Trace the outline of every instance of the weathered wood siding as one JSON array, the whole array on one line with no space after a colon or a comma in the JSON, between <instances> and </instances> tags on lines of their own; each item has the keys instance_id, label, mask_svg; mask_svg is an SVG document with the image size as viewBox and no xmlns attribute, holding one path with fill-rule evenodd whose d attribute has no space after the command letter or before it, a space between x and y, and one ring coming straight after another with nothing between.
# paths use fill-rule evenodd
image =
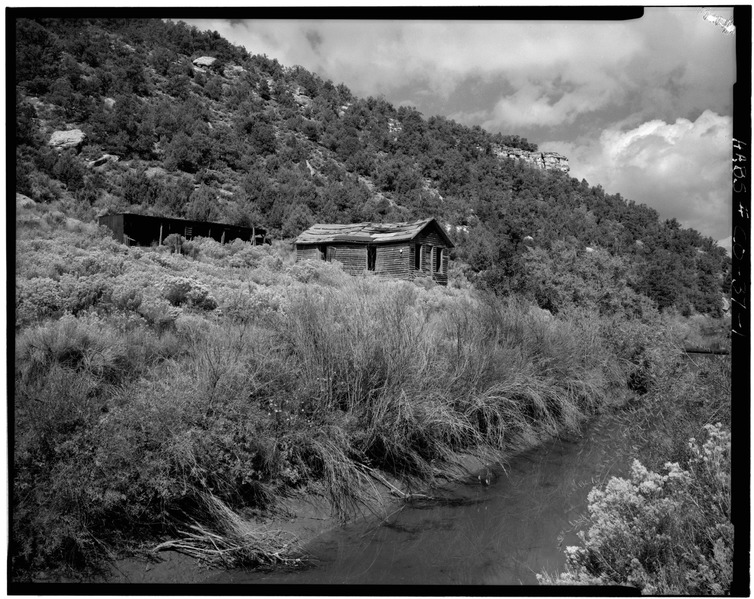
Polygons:
<instances>
[{"instance_id":1,"label":"weathered wood siding","mask_svg":"<svg viewBox=\"0 0 754 599\"><path fill-rule=\"evenodd\" d=\"M309 259L312 260L321 260L322 258L321 254L319 250L318 246L312 245L297 245L296 250L296 260L301 261Z\"/></svg>"},{"instance_id":2,"label":"weathered wood siding","mask_svg":"<svg viewBox=\"0 0 754 599\"><path fill-rule=\"evenodd\" d=\"M114 238L121 243L125 243L124 234L124 221L123 214L110 214L99 217L99 224L106 226L111 230Z\"/></svg>"},{"instance_id":3,"label":"weathered wood siding","mask_svg":"<svg viewBox=\"0 0 754 599\"><path fill-rule=\"evenodd\" d=\"M411 256L411 248L408 242L386 245L376 245L376 259L375 270L376 274L384 275L399 278L410 278Z\"/></svg>"},{"instance_id":4,"label":"weathered wood siding","mask_svg":"<svg viewBox=\"0 0 754 599\"><path fill-rule=\"evenodd\" d=\"M336 261L342 264L344 272L354 275L363 273L367 267L366 259L367 253L366 245L360 244L333 243L329 244L320 245L298 244L296 247L296 261L308 260L323 260L329 257L330 261Z\"/></svg>"},{"instance_id":5,"label":"weathered wood siding","mask_svg":"<svg viewBox=\"0 0 754 599\"><path fill-rule=\"evenodd\" d=\"M367 269L367 247L363 244L343 244L331 244L335 249L333 260L342 263L344 272L352 275L361 274Z\"/></svg>"},{"instance_id":6,"label":"weathered wood siding","mask_svg":"<svg viewBox=\"0 0 754 599\"><path fill-rule=\"evenodd\" d=\"M419 244L425 247L421 262L421 272L428 276L431 276L438 284L447 285L448 250L442 237L432 228L427 228L418 235L414 240L415 244L413 250L417 252ZM436 270L432 262L433 255L432 250L434 246L436 252L443 250L440 270ZM414 263L414 257L412 253L410 265L413 267Z\"/></svg>"}]
</instances>

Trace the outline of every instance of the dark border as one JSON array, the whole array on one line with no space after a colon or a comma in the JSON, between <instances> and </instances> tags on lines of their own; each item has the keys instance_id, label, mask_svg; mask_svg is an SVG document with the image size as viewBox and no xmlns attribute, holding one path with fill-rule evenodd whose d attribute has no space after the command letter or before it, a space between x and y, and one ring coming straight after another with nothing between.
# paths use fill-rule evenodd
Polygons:
<instances>
[{"instance_id":1,"label":"dark border","mask_svg":"<svg viewBox=\"0 0 754 599\"><path fill-rule=\"evenodd\" d=\"M273 19L295 18L328 19L391 19L428 18L440 20L563 20L616 21L642 18L643 7L421 7L301 7L218 8L200 7L78 8L46 7L5 9L6 91L6 149L15 138L14 104L9 101L14 89L15 19L43 16L53 18L205 18L209 17ZM750 267L751 167L744 177L732 177L733 250L732 255L732 367L735 378L732 395L734 416L732 424L734 443L732 468L739 474L732 479L733 503L733 523L736 529L732 596L748 596L750 591L749 571L750 557L750 477L750 431ZM570 596L575 594L593 596L635 596L636 589L621 587L485 587L416 585L412 587L255 585L251 593L249 586L124 584L14 583L8 581L7 592L21 595L218 595L305 595L362 596L366 595L453 596ZM15 153L6 152L6 278L7 368L8 466L12 467L15 435L11 373L14 366L15 338L10 327L15 321L15 287L12 275L16 270ZM736 151L751 165L751 5L734 6L734 20L736 27L737 82L734 88L734 138L743 144ZM13 498L13 488L7 476L9 509ZM10 557L6 540L6 573L10 573Z\"/></svg>"},{"instance_id":2,"label":"dark border","mask_svg":"<svg viewBox=\"0 0 754 599\"><path fill-rule=\"evenodd\" d=\"M752 43L751 36L752 10L750 6L734 6L734 23L736 27L736 58L737 80L734 86L734 97L732 159L732 240L731 327L732 414L731 431L732 439L731 466L731 516L735 532L731 594L735 596L750 596L750 501L751 433L750 428L751 408L750 383L751 331L750 324L751 296L750 292L751 264L751 197L752 177L751 154L751 59Z\"/></svg>"},{"instance_id":3,"label":"dark border","mask_svg":"<svg viewBox=\"0 0 754 599\"><path fill-rule=\"evenodd\" d=\"M313 585L309 584L291 585L263 585L149 584L89 584L73 585L65 583L18 583L9 588L9 593L24 595L125 595L142 596L147 595L210 596L214 595L235 596L323 596L411 596L424 597L457 596L499 597L504 596L559 597L576 595L594 597L621 597L640 596L638 589L631 587L605 586L522 586L414 585Z\"/></svg>"},{"instance_id":4,"label":"dark border","mask_svg":"<svg viewBox=\"0 0 754 599\"><path fill-rule=\"evenodd\" d=\"M307 5L302 1L301 6L255 7L140 7L136 8L118 7L68 7L6 8L6 21L19 18L133 18L197 19L202 18L243 19L289 19L293 17L300 19L382 19L483 20L489 19L512 20L553 20L612 21L636 19L643 17L644 10L642 6L433 6L346 6L340 7Z\"/></svg>"}]
</instances>

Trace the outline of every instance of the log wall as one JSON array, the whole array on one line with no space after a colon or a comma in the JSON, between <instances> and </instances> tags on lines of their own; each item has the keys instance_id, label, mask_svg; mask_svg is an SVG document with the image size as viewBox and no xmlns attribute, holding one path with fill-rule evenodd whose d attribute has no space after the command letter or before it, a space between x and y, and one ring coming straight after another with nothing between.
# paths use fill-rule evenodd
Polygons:
<instances>
[{"instance_id":1,"label":"log wall","mask_svg":"<svg viewBox=\"0 0 754 599\"><path fill-rule=\"evenodd\" d=\"M324 244L318 245L302 244L296 246L296 261L309 260L322 260L327 259L334 262L337 261L342 264L344 272L352 275L361 274L366 270L367 266L366 260L367 252L367 247L363 244L349 244L341 243L337 244Z\"/></svg>"},{"instance_id":2,"label":"log wall","mask_svg":"<svg viewBox=\"0 0 754 599\"><path fill-rule=\"evenodd\" d=\"M321 260L322 256L318 247L314 245L297 245L296 250L296 261L301 261L309 259L314 260Z\"/></svg>"},{"instance_id":3,"label":"log wall","mask_svg":"<svg viewBox=\"0 0 754 599\"><path fill-rule=\"evenodd\" d=\"M342 263L344 272L352 275L363 274L367 267L367 246L363 244L344 244L336 244L332 246L335 250L333 260Z\"/></svg>"},{"instance_id":4,"label":"log wall","mask_svg":"<svg viewBox=\"0 0 754 599\"><path fill-rule=\"evenodd\" d=\"M410 278L411 256L411 248L409 242L386 245L376 245L376 259L375 270L376 274L384 275L399 278Z\"/></svg>"}]
</instances>

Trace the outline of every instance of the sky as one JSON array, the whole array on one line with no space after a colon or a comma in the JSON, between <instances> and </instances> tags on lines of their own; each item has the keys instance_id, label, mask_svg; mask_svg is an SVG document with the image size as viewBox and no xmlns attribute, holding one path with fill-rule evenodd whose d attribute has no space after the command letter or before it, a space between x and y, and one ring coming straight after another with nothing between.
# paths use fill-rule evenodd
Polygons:
<instances>
[{"instance_id":1,"label":"sky","mask_svg":"<svg viewBox=\"0 0 754 599\"><path fill-rule=\"evenodd\" d=\"M733 87L735 79L735 35L724 31L724 21L733 17L731 9L714 7L707 13L696 7L646 8L642 18L628 21L367 20L285 19L230 20L208 19L187 21L202 30L211 29L252 53L276 58L283 66L300 65L337 84L344 83L358 97L381 96L393 104L414 106L426 117L440 114L467 126L478 125L491 132L520 135L537 144L542 151L557 151L569 157L570 175L656 209L662 218L673 218L728 246L731 229L731 158Z\"/></svg>"}]
</instances>

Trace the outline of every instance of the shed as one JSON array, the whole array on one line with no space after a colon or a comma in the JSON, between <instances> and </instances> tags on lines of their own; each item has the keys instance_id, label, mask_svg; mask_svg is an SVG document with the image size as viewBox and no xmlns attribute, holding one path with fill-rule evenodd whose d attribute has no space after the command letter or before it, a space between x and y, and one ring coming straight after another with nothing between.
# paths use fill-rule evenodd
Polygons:
<instances>
[{"instance_id":1,"label":"shed","mask_svg":"<svg viewBox=\"0 0 754 599\"><path fill-rule=\"evenodd\" d=\"M207 237L223 243L238 239L258 244L269 242L266 236L266 230L258 227L249 228L220 223L153 216L129 213L107 214L99 218L99 224L107 226L113 233L115 239L128 245L147 246L161 243L169 235L174 233L189 239L196 237Z\"/></svg>"},{"instance_id":2,"label":"shed","mask_svg":"<svg viewBox=\"0 0 754 599\"><path fill-rule=\"evenodd\" d=\"M308 259L340 262L348 274L360 274L367 272L399 278L410 279L421 277L428 277L443 285L447 284L448 251L455 246L434 218L412 222L388 223L316 224L305 231L295 240L297 261Z\"/></svg>"}]
</instances>

